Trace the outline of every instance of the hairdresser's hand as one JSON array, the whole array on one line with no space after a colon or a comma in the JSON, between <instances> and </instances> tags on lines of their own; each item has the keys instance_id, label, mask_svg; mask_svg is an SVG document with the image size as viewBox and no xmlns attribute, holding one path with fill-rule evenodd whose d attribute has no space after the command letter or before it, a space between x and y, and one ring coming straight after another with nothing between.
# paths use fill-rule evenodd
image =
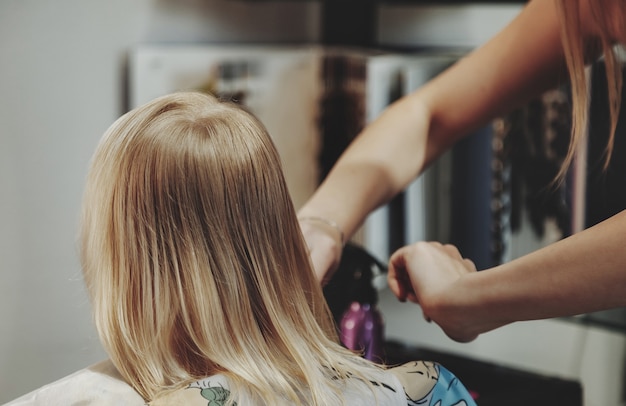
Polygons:
<instances>
[{"instance_id":1,"label":"hairdresser's hand","mask_svg":"<svg viewBox=\"0 0 626 406\"><path fill-rule=\"evenodd\" d=\"M310 257L317 278L321 283L323 287L332 277L339 265L343 247L341 242L332 230L328 230L318 224L312 223L308 221L300 221L300 226L309 250Z\"/></svg>"},{"instance_id":2,"label":"hairdresser's hand","mask_svg":"<svg viewBox=\"0 0 626 406\"><path fill-rule=\"evenodd\" d=\"M435 242L419 242L399 249L390 257L388 276L389 287L401 302L408 300L420 305L425 318L436 322L450 338L457 341L466 342L473 340L477 335L468 314L463 307L463 289L459 289L460 281L469 274L476 272L476 267L471 260L463 258L456 247Z\"/></svg>"}]
</instances>

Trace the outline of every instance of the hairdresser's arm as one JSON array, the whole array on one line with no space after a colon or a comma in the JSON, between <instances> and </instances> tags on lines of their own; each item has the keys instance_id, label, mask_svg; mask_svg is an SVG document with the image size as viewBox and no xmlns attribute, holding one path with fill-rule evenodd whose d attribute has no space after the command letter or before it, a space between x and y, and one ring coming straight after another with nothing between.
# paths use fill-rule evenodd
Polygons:
<instances>
[{"instance_id":1,"label":"hairdresser's arm","mask_svg":"<svg viewBox=\"0 0 626 406\"><path fill-rule=\"evenodd\" d=\"M299 216L317 216L330 219L339 225L348 238L354 233L369 213L401 191L433 161L459 139L485 124L495 116L511 109L557 83L560 76L565 80L557 12L554 0L533 0L507 28L485 45L461 60L422 88L396 102L388 108L358 136L342 156L318 190L299 212ZM313 261L320 279L337 259L336 255L342 249L333 246L335 240L310 224L303 224L303 231L311 249Z\"/></svg>"},{"instance_id":2,"label":"hairdresser's arm","mask_svg":"<svg viewBox=\"0 0 626 406\"><path fill-rule=\"evenodd\" d=\"M512 322L566 316L626 306L626 210L591 228L506 264L477 273L470 261L462 259L454 247L422 242L405 247L394 253L390 262L389 277L389 286L400 300L409 300L420 304L425 316L439 324L449 337L458 341L470 341L480 334Z\"/></svg>"}]
</instances>

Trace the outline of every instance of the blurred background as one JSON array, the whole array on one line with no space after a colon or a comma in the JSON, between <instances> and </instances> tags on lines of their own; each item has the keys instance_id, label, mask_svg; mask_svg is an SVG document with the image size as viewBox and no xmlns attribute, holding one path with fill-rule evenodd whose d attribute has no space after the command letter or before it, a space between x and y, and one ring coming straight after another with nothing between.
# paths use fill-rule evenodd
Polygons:
<instances>
[{"instance_id":1,"label":"blurred background","mask_svg":"<svg viewBox=\"0 0 626 406\"><path fill-rule=\"evenodd\" d=\"M111 123L133 104L134 84L133 56L139 50L165 46L238 46L243 45L316 46L334 42L325 28L326 9L319 1L169 0L99 1L88 0L1 0L0 11L0 404L106 358L93 327L78 260L77 235L80 201L89 160L101 135ZM484 335L471 344L452 343L436 326L423 322L417 306L398 303L386 290L380 291L380 307L386 320L386 334L391 339L543 375L582 382L586 405L610 406L623 404L626 339L623 331L561 320L518 323ZM524 4L511 2L425 4L415 1L372 3L369 29L372 37L354 44L398 50L442 49L464 52L485 42L516 15Z\"/></svg>"}]
</instances>

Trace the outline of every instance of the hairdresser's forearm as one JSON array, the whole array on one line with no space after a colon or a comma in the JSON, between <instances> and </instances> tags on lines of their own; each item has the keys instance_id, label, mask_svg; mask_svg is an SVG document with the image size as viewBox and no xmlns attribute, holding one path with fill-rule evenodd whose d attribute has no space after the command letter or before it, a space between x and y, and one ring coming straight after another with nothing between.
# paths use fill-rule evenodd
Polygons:
<instances>
[{"instance_id":1,"label":"hairdresser's forearm","mask_svg":"<svg viewBox=\"0 0 626 406\"><path fill-rule=\"evenodd\" d=\"M351 236L370 212L389 200L417 176L423 164L428 122L428 113L418 97L409 97L401 100L390 107L374 122L365 129L343 154L328 176L312 197L300 211L300 216L315 215L331 219L340 225L347 237Z\"/></svg>"},{"instance_id":2,"label":"hairdresser's forearm","mask_svg":"<svg viewBox=\"0 0 626 406\"><path fill-rule=\"evenodd\" d=\"M432 162L459 139L484 125L492 118L522 103L557 83L564 67L557 15L553 0L534 0L509 26L487 44L473 52L417 91L393 104L359 135L337 163L326 180L313 197L301 210L301 214L325 216L338 223L344 230L345 236L350 236L373 209L386 202L405 187Z\"/></svg>"},{"instance_id":3,"label":"hairdresser's forearm","mask_svg":"<svg viewBox=\"0 0 626 406\"><path fill-rule=\"evenodd\" d=\"M477 334L512 322L566 316L626 306L626 212L622 212L601 224L528 255L495 268L468 275L459 284L455 293L459 296L454 300L457 312L472 315Z\"/></svg>"}]
</instances>

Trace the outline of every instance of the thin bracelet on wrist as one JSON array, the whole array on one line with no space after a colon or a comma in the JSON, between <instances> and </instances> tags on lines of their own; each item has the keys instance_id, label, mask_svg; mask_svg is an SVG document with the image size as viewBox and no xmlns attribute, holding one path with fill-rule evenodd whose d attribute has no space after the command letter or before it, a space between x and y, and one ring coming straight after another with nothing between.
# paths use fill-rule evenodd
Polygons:
<instances>
[{"instance_id":1,"label":"thin bracelet on wrist","mask_svg":"<svg viewBox=\"0 0 626 406\"><path fill-rule=\"evenodd\" d=\"M342 246L345 244L344 235L343 231L336 222L322 217L316 216L306 216L304 217L299 217L298 220L302 222L315 222L322 223L330 227L336 231L339 235L339 239Z\"/></svg>"}]
</instances>

